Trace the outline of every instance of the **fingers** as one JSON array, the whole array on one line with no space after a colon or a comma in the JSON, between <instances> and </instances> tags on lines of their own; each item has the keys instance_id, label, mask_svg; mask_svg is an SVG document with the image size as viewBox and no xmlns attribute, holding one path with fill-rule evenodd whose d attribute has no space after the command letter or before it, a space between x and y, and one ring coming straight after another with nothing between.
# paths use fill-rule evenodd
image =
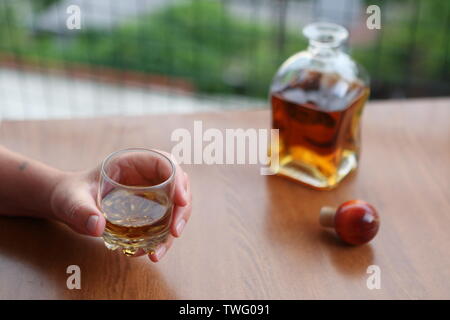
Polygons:
<instances>
[{"instance_id":1,"label":"fingers","mask_svg":"<svg viewBox=\"0 0 450 320\"><path fill-rule=\"evenodd\" d=\"M175 206L171 228L171 234L166 241L162 244L158 246L154 253L148 254L150 260L155 263L159 261L163 258L167 251L173 244L174 237L180 237L182 232L185 225L189 219L191 214L191 199L192 199L189 180L186 173L182 173L185 175L185 182L183 187L188 195L188 205L182 207L178 206ZM139 257L145 254L144 250L140 249L133 257Z\"/></svg>"},{"instance_id":2,"label":"fingers","mask_svg":"<svg viewBox=\"0 0 450 320\"><path fill-rule=\"evenodd\" d=\"M155 251L149 254L148 253L149 259L153 262L158 262L163 258L167 251L168 250L169 250L173 243L174 238L173 237L172 235L169 235L168 239L163 243L159 245Z\"/></svg>"},{"instance_id":3,"label":"fingers","mask_svg":"<svg viewBox=\"0 0 450 320\"><path fill-rule=\"evenodd\" d=\"M180 237L186 224L191 216L192 208L191 202L192 196L190 188L190 183L186 173L185 182L186 180L185 187L185 191L187 195L188 199L188 204L185 206L175 206L173 216L173 220L171 226L171 234L175 237Z\"/></svg>"},{"instance_id":4,"label":"fingers","mask_svg":"<svg viewBox=\"0 0 450 320\"><path fill-rule=\"evenodd\" d=\"M179 237L181 234L185 225L189 219L191 214L191 202L192 198L189 179L186 173L182 172L183 178L184 179L176 181L176 185L182 186L184 192L186 197L186 202L184 206L176 205L174 210L172 223L171 226L171 234L165 242L159 245L155 252L149 254L149 259L153 262L158 262L161 260L172 245L175 237Z\"/></svg>"},{"instance_id":5,"label":"fingers","mask_svg":"<svg viewBox=\"0 0 450 320\"><path fill-rule=\"evenodd\" d=\"M189 180L187 175L173 157L171 157L171 158L175 164L176 169L175 178L175 185L174 202L175 206L179 206L183 207L187 205L189 202L189 194L187 188L188 180Z\"/></svg>"},{"instance_id":6,"label":"fingers","mask_svg":"<svg viewBox=\"0 0 450 320\"><path fill-rule=\"evenodd\" d=\"M169 163L164 157L155 155L150 155L144 152L137 152L130 154L126 154L119 157L111 162L108 167L108 176L118 182L124 184L137 185L158 184L168 179L172 173L172 168ZM189 198L186 189L187 177L183 170L171 154L160 150L154 150L171 159L175 166L174 201L175 205L184 206L188 204Z\"/></svg>"},{"instance_id":7,"label":"fingers","mask_svg":"<svg viewBox=\"0 0 450 320\"><path fill-rule=\"evenodd\" d=\"M166 152L157 150L172 160L175 166L174 189L173 201L174 203L174 209L173 216L170 228L170 234L167 240L158 246L156 250L148 255L151 261L156 262L160 261L173 244L174 237L179 237L190 217L192 211L191 206L192 195L188 176L183 170L171 154ZM168 163L162 156L154 157L149 157L144 153L136 153L136 154L124 156L120 164L116 163L111 163L109 168L112 179L132 179L136 180L139 177L143 177L150 182L152 178L156 178L155 183L160 183L169 177L172 171L172 167ZM74 229L81 233L93 235L101 235L105 223L104 218L97 208L91 196L92 204L92 208L88 203L87 199L79 200L77 203L82 205L76 207L73 211L78 213L73 215L76 216L79 221L72 223ZM140 250L132 257L138 257L145 254L144 250ZM82 228L83 218L86 225L84 229ZM122 183L127 184L127 181L119 181Z\"/></svg>"},{"instance_id":8,"label":"fingers","mask_svg":"<svg viewBox=\"0 0 450 320\"><path fill-rule=\"evenodd\" d=\"M71 188L61 191L65 193L59 196L63 199L59 203L58 209L56 212L56 217L77 232L83 234L97 237L102 235L105 225L105 219L97 207L94 198L91 193L88 186L77 186L77 188Z\"/></svg>"},{"instance_id":9,"label":"fingers","mask_svg":"<svg viewBox=\"0 0 450 320\"><path fill-rule=\"evenodd\" d=\"M176 160L173 155L165 151L157 150L159 152L163 154L167 157L171 159L175 166L175 183L174 204L177 206L186 206L189 202L189 196L187 192L188 177ZM161 167L159 164L159 170ZM159 163L161 162L156 162Z\"/></svg>"},{"instance_id":10,"label":"fingers","mask_svg":"<svg viewBox=\"0 0 450 320\"><path fill-rule=\"evenodd\" d=\"M85 202L74 203L73 207L68 210L68 212L72 211L73 212L68 214L64 222L70 227L79 233L97 237L101 236L103 232L106 222L103 216L96 207L91 205Z\"/></svg>"}]
</instances>

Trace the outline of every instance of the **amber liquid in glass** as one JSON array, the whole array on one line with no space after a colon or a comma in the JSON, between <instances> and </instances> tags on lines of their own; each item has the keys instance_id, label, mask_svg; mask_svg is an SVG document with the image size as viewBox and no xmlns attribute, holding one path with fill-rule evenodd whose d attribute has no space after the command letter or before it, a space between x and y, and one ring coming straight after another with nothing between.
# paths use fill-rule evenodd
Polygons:
<instances>
[{"instance_id":1,"label":"amber liquid in glass","mask_svg":"<svg viewBox=\"0 0 450 320\"><path fill-rule=\"evenodd\" d=\"M278 92L272 92L271 96L272 110L272 124L273 128L279 129L279 163L278 174L286 176L318 189L332 189L349 173L357 167L360 145L360 118L364 104L369 94L369 88L357 82L350 83L335 74L325 74L309 71L302 74L299 80Z\"/></svg>"},{"instance_id":2,"label":"amber liquid in glass","mask_svg":"<svg viewBox=\"0 0 450 320\"><path fill-rule=\"evenodd\" d=\"M153 250L155 245L164 241L168 237L171 219L172 207L165 195L154 192L133 192L121 189L112 189L101 201L101 209L106 219L105 231L103 237L106 243L113 249L120 247L126 248L122 251L128 255L134 255L140 247L149 252Z\"/></svg>"}]
</instances>

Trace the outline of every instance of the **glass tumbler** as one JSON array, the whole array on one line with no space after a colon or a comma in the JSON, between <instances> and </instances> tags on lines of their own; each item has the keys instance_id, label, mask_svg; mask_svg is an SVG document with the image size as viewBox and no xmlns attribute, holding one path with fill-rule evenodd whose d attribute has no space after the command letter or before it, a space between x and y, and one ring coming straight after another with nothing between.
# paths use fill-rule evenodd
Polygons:
<instances>
[{"instance_id":1,"label":"glass tumbler","mask_svg":"<svg viewBox=\"0 0 450 320\"><path fill-rule=\"evenodd\" d=\"M121 249L123 253L130 256L142 249L147 253L153 252L159 244L165 241L169 234L172 217L174 189L175 165L171 159L158 151L140 148L132 148L118 151L111 154L102 162L97 203L106 220L105 230L102 236L106 247L112 250Z\"/></svg>"}]
</instances>

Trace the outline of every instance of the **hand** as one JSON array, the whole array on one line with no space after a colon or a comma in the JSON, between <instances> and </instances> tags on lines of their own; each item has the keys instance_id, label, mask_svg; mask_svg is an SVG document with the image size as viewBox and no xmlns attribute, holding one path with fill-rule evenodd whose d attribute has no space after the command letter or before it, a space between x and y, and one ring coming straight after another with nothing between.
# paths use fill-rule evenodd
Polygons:
<instances>
[{"instance_id":1,"label":"hand","mask_svg":"<svg viewBox=\"0 0 450 320\"><path fill-rule=\"evenodd\" d=\"M97 237L102 235L105 225L105 218L99 210L96 204L100 169L99 167L87 172L69 173L63 173L54 188L51 196L52 218L60 221L66 224L78 233ZM177 163L176 165L175 186L173 217L170 229L171 233L165 243L161 244L153 253L149 254L150 261L158 262L164 255L171 246L175 236L179 238L191 214L191 206L192 198L188 176ZM140 251L134 256L142 256L144 252ZM166 155L170 157L170 154L163 152Z\"/></svg>"}]
</instances>

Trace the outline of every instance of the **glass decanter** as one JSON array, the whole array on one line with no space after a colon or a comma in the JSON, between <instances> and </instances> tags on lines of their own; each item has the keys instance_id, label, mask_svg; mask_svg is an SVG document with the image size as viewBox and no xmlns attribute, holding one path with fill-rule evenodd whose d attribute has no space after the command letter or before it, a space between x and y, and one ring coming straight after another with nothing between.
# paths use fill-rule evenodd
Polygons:
<instances>
[{"instance_id":1,"label":"glass decanter","mask_svg":"<svg viewBox=\"0 0 450 320\"><path fill-rule=\"evenodd\" d=\"M289 177L317 189L333 189L352 171L357 168L360 151L360 124L362 111L369 94L368 77L364 70L341 49L348 37L348 32L344 27L331 23L319 22L307 25L303 30L303 34L310 40L307 50L294 54L282 64L274 77L270 90L270 96L272 108L272 128L279 129L278 162L277 168L272 168L277 174Z\"/></svg>"}]
</instances>

